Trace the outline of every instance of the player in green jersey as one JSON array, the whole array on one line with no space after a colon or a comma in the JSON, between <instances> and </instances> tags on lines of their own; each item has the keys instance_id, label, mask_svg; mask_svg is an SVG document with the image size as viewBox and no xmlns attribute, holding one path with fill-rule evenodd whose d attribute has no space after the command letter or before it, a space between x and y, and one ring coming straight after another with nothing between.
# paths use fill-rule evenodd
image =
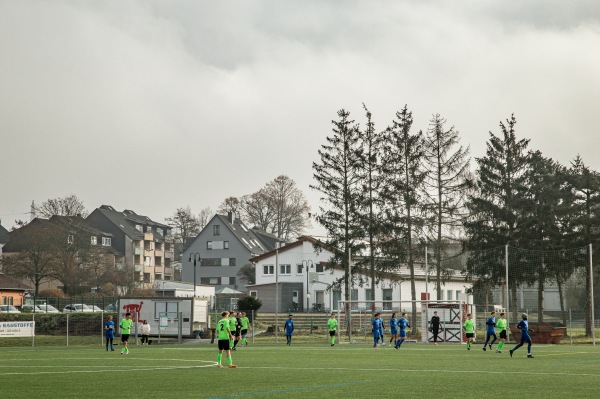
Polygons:
<instances>
[{"instance_id":1,"label":"player in green jersey","mask_svg":"<svg viewBox=\"0 0 600 399\"><path fill-rule=\"evenodd\" d=\"M235 350L234 344L235 338L235 334L237 326L237 319L236 314L233 310L229 313L229 317L228 319L229 323L229 327L232 334L230 341L230 349Z\"/></svg>"},{"instance_id":2,"label":"player in green jersey","mask_svg":"<svg viewBox=\"0 0 600 399\"><path fill-rule=\"evenodd\" d=\"M497 319L496 323L496 327L499 331L500 342L498 343L496 351L497 353L501 353L501 350L507 340L507 329L508 325L507 321L505 317L505 313L501 313L499 318Z\"/></svg>"},{"instance_id":3,"label":"player in green jersey","mask_svg":"<svg viewBox=\"0 0 600 399\"><path fill-rule=\"evenodd\" d=\"M121 339L122 345L121 354L129 354L128 345L128 341L133 323L131 317L131 313L127 312L124 319L122 319L120 323L121 333Z\"/></svg>"},{"instance_id":4,"label":"player in green jersey","mask_svg":"<svg viewBox=\"0 0 600 399\"><path fill-rule=\"evenodd\" d=\"M233 337L230 327L229 312L225 311L221 312L222 318L217 324L218 344L219 352L217 358L217 367L221 368L222 367L221 363L223 351L226 351L227 356L228 368L237 368L237 366L233 365L232 360L230 348L230 341Z\"/></svg>"},{"instance_id":5,"label":"player in green jersey","mask_svg":"<svg viewBox=\"0 0 600 399\"><path fill-rule=\"evenodd\" d=\"M251 326L249 320L249 318L247 317L245 312L241 312L242 317L240 318L241 322L241 327L242 345L248 346L248 344L246 336L249 330L252 331Z\"/></svg>"},{"instance_id":6,"label":"player in green jersey","mask_svg":"<svg viewBox=\"0 0 600 399\"><path fill-rule=\"evenodd\" d=\"M467 340L467 350L470 350L471 344L475 342L475 326L473 318L472 320L472 316L469 312L469 314L467 314L467 321L466 319L463 325L463 329L465 330L465 332Z\"/></svg>"},{"instance_id":7,"label":"player in green jersey","mask_svg":"<svg viewBox=\"0 0 600 399\"><path fill-rule=\"evenodd\" d=\"M331 313L331 315L329 319L328 318L327 326L329 333L331 342L331 346L334 346L335 342L335 335L337 331L338 325L337 319L335 317L335 313Z\"/></svg>"}]
</instances>

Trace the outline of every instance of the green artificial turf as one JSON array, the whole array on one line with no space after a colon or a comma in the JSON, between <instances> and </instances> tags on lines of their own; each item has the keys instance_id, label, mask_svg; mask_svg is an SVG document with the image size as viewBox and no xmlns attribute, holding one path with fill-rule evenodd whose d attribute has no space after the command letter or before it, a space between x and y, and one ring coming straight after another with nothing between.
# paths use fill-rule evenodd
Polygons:
<instances>
[{"instance_id":1,"label":"green artificial turf","mask_svg":"<svg viewBox=\"0 0 600 399\"><path fill-rule=\"evenodd\" d=\"M445 345L405 344L399 351L387 345L376 349L366 344L343 344L332 347L326 344L298 344L290 346L281 343L277 345L258 344L240 348L232 354L238 369L228 369L224 358L224 368L216 368L217 351L216 344L131 346L130 355L120 355L118 345L115 352L107 352L100 346L53 348L0 348L0 390L2 398L33 397L37 399L46 398L208 398L442 398L584 398L597 397L600 386L600 349L592 346L551 346L533 345L534 360L526 358L526 347L520 348L511 359L508 352L515 344L506 344L502 355L489 350L483 353L481 344L474 344L469 352L464 345Z\"/></svg>"}]
</instances>

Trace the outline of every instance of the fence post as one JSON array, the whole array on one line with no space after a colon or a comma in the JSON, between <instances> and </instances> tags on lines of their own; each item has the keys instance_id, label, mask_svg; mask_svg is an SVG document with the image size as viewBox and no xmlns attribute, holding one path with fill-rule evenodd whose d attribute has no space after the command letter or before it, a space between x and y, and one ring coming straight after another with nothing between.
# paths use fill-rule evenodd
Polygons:
<instances>
[{"instance_id":1,"label":"fence post","mask_svg":"<svg viewBox=\"0 0 600 399\"><path fill-rule=\"evenodd\" d=\"M69 313L67 313L66 328L66 345L68 348L69 344Z\"/></svg>"},{"instance_id":2,"label":"fence post","mask_svg":"<svg viewBox=\"0 0 600 399\"><path fill-rule=\"evenodd\" d=\"M178 343L181 344L182 342L182 320L183 320L182 316L182 312L178 312Z\"/></svg>"},{"instance_id":3,"label":"fence post","mask_svg":"<svg viewBox=\"0 0 600 399\"><path fill-rule=\"evenodd\" d=\"M572 347L573 343L573 335L572 322L572 318L571 309L569 309L569 321L570 339L570 344Z\"/></svg>"},{"instance_id":4,"label":"fence post","mask_svg":"<svg viewBox=\"0 0 600 399\"><path fill-rule=\"evenodd\" d=\"M32 313L32 319L34 326L32 337L32 347L36 346L35 345L35 313L36 312ZM34 299L34 303L35 305L35 301Z\"/></svg>"}]
</instances>

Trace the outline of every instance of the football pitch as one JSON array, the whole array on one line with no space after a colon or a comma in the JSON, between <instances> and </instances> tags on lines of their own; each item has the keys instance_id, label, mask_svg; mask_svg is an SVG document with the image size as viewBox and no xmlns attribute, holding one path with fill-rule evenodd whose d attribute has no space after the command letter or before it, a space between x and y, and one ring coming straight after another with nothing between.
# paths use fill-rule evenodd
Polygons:
<instances>
[{"instance_id":1,"label":"football pitch","mask_svg":"<svg viewBox=\"0 0 600 399\"><path fill-rule=\"evenodd\" d=\"M533 345L534 358L529 360L525 346L510 357L508 351L514 344L506 345L502 354L482 350L482 344L473 345L469 352L464 345L439 345L405 344L399 351L387 345L376 349L364 344L330 346L326 344L320 345L309 344L285 345L259 345L243 347L232 353L237 369L228 369L224 358L224 368L216 368L217 345L170 345L132 346L129 355L119 355L119 347L113 352L106 352L103 347L35 348L0 348L0 398L33 397L37 399L48 398L179 398L391 398L395 397L424 398L587 398L598 397L600 388L600 348L590 346L551 346Z\"/></svg>"}]
</instances>

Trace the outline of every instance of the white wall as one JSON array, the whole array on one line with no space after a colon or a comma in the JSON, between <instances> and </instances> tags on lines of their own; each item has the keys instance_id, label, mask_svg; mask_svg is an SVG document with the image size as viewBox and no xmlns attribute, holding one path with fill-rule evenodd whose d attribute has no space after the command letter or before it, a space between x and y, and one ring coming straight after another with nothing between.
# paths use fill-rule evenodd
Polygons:
<instances>
[{"instance_id":1,"label":"white wall","mask_svg":"<svg viewBox=\"0 0 600 399\"><path fill-rule=\"evenodd\" d=\"M324 250L316 254L312 243L303 240L302 245L279 252L278 265L291 265L291 274L276 274L276 259L275 254L256 263L256 285L276 283L276 281L302 283L304 288L301 299L302 304L306 305L306 297L307 275L303 268L303 273L297 273L297 265L309 260L315 265L320 262L328 262L332 256L331 251ZM316 302L317 291L323 291L323 302L327 310L331 309L333 301L332 294L328 287L337 280L343 277L344 271L337 270L326 270L320 273L314 272L309 274L308 291L310 295L309 308ZM383 298L383 288L392 288L392 301L397 302L411 300L411 287L408 268L404 267L399 270L403 280L399 281L388 279L384 279L375 286L375 300L380 302ZM435 300L437 296L435 282L430 279L429 283L425 284L425 272L419 269L415 271L416 300L421 300L421 293L429 292L431 300ZM472 286L457 277L456 281L447 282L442 286L443 294L442 300L448 300L448 290L453 294L451 300L458 300L457 291L464 294L466 289ZM365 278L368 282L361 287L356 285L352 288L358 289L358 301L366 301L366 289L370 288L370 279ZM273 265L274 274L264 274L264 265ZM340 287L341 298L344 299L343 287Z\"/></svg>"}]
</instances>

